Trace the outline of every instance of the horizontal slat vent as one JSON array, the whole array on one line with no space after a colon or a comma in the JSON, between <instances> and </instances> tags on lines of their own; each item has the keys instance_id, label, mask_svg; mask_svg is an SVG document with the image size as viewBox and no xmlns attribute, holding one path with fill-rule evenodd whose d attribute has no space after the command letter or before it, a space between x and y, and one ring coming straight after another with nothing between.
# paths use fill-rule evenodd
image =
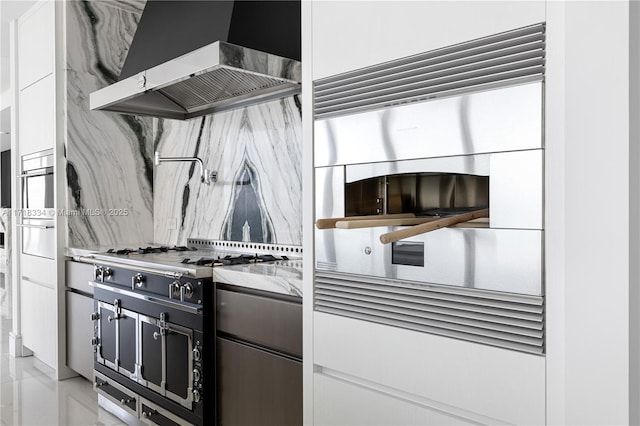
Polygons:
<instances>
[{"instance_id":1,"label":"horizontal slat vent","mask_svg":"<svg viewBox=\"0 0 640 426\"><path fill-rule=\"evenodd\" d=\"M361 69L314 81L314 111L316 119L382 108L412 102L444 97L533 81L543 80L545 67L545 44L544 23L527 27L459 44Z\"/></svg>"},{"instance_id":2,"label":"horizontal slat vent","mask_svg":"<svg viewBox=\"0 0 640 426\"><path fill-rule=\"evenodd\" d=\"M544 298L542 297L429 284L424 284L354 275L316 271L314 309L318 311L423 332L530 353L544 354Z\"/></svg>"}]
</instances>

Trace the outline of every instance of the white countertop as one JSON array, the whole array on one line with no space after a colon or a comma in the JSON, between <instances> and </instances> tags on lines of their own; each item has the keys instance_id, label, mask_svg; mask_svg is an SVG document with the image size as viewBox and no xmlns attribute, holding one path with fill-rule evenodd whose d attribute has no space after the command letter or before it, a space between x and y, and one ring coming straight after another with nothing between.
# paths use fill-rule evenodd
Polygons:
<instances>
[{"instance_id":1,"label":"white countertop","mask_svg":"<svg viewBox=\"0 0 640 426\"><path fill-rule=\"evenodd\" d=\"M226 266L213 268L213 280L216 282L240 286L253 289L300 297L302 296L302 260L290 260L286 261L278 261L266 263Z\"/></svg>"},{"instance_id":2,"label":"white countertop","mask_svg":"<svg viewBox=\"0 0 640 426\"><path fill-rule=\"evenodd\" d=\"M213 268L213 281L242 287L299 297L302 297L302 259L285 260L264 263L218 266ZM110 247L96 247L92 248L68 248L64 251L67 257L82 257L107 251ZM145 247L151 244L131 244L127 246L136 247L141 246Z\"/></svg>"}]
</instances>

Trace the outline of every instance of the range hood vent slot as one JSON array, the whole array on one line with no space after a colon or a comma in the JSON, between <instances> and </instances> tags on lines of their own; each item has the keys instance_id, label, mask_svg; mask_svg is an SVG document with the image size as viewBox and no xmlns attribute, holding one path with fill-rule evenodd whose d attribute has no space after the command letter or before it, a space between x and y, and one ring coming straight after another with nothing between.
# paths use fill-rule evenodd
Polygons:
<instances>
[{"instance_id":1,"label":"range hood vent slot","mask_svg":"<svg viewBox=\"0 0 640 426\"><path fill-rule=\"evenodd\" d=\"M301 62L219 41L115 83L91 94L90 99L91 110L102 110L175 119L186 119L291 95L300 92Z\"/></svg>"},{"instance_id":2,"label":"range hood vent slot","mask_svg":"<svg viewBox=\"0 0 640 426\"><path fill-rule=\"evenodd\" d=\"M542 80L545 72L545 27L543 23L526 27L376 65L314 81L314 113L316 119L320 119L394 106L411 102L423 101Z\"/></svg>"}]
</instances>

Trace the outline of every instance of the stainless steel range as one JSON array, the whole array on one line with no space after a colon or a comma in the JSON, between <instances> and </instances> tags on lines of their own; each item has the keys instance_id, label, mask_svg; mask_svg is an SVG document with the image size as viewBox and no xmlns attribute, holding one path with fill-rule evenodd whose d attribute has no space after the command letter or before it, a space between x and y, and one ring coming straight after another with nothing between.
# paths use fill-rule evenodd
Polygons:
<instances>
[{"instance_id":1,"label":"stainless steel range","mask_svg":"<svg viewBox=\"0 0 640 426\"><path fill-rule=\"evenodd\" d=\"M81 259L94 264L94 312L91 318L94 322L94 386L99 395L99 404L118 415L130 424L213 424L216 418L215 343L215 291L212 280L213 267L284 260L300 248L259 244L189 239L187 247L150 247L134 249L116 249Z\"/></svg>"}]
</instances>

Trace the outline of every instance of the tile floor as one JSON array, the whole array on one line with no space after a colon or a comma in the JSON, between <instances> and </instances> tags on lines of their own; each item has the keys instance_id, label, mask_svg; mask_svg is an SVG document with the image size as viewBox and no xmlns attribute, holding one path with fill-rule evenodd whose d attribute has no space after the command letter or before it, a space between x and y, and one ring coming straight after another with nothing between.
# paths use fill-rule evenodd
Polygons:
<instances>
[{"instance_id":1,"label":"tile floor","mask_svg":"<svg viewBox=\"0 0 640 426\"><path fill-rule=\"evenodd\" d=\"M97 396L90 382L80 377L62 381L52 380L52 370L33 357L14 358L9 355L8 336L11 329L11 315L7 308L7 304L1 303L0 311L0 425L102 425L106 426L125 425L120 420L97 406Z\"/></svg>"}]
</instances>

